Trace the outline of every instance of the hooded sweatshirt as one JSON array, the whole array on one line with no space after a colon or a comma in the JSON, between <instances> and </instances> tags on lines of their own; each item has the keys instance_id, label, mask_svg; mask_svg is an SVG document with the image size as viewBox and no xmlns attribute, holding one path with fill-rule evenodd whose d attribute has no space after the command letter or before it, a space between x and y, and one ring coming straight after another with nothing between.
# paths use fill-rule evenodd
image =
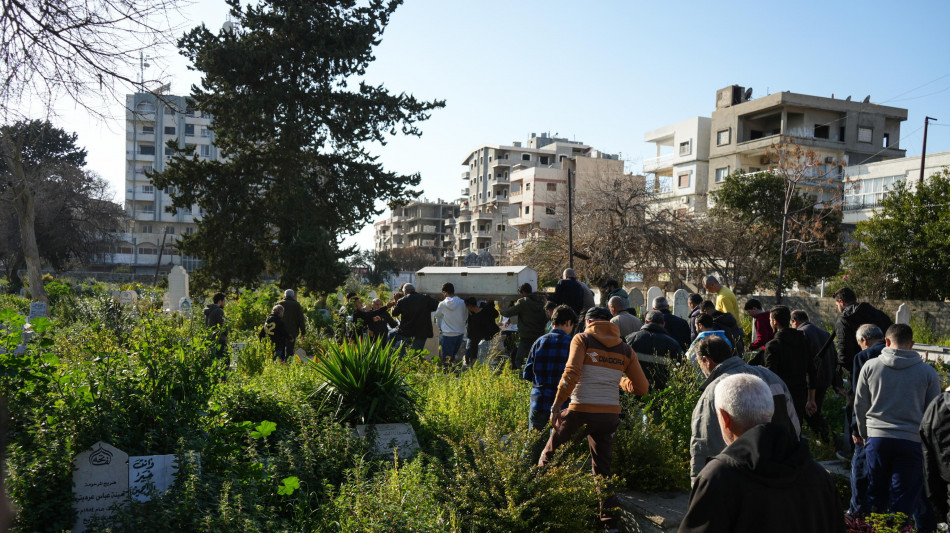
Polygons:
<instances>
[{"instance_id":1,"label":"hooded sweatshirt","mask_svg":"<svg viewBox=\"0 0 950 533\"><path fill-rule=\"evenodd\" d=\"M930 402L940 394L940 381L935 369L924 362L916 351L885 347L880 356L867 362L863 367L857 381L855 401L855 411L858 433L862 438L879 437L902 439L920 443L919 430L924 411Z\"/></svg>"},{"instance_id":2,"label":"hooded sweatshirt","mask_svg":"<svg viewBox=\"0 0 950 533\"><path fill-rule=\"evenodd\" d=\"M438 306L435 316L436 319L441 319L440 325L440 329L443 335L448 336L457 336L462 335L465 331L466 322L469 312L461 298L453 295L445 298Z\"/></svg>"},{"instance_id":3,"label":"hooded sweatshirt","mask_svg":"<svg viewBox=\"0 0 950 533\"><path fill-rule=\"evenodd\" d=\"M795 532L828 533L844 531L844 523L834 482L829 474L811 458L806 444L790 435L780 424L768 423L751 428L711 460L700 473L691 493L689 506L678 533L726 533L759 531L773 533Z\"/></svg>"},{"instance_id":4,"label":"hooded sweatshirt","mask_svg":"<svg viewBox=\"0 0 950 533\"><path fill-rule=\"evenodd\" d=\"M649 391L649 384L632 349L620 338L618 325L605 321L595 321L588 325L585 332L574 336L571 342L570 353L553 405L562 405L568 398L572 399L568 410L580 412L620 414L621 410L619 402L619 387L630 393L643 396Z\"/></svg>"}]
</instances>

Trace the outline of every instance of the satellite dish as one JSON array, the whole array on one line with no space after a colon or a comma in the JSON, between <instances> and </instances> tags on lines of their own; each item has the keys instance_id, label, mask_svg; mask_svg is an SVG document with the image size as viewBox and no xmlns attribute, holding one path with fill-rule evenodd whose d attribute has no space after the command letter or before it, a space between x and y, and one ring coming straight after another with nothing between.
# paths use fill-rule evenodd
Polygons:
<instances>
[{"instance_id":1,"label":"satellite dish","mask_svg":"<svg viewBox=\"0 0 950 533\"><path fill-rule=\"evenodd\" d=\"M236 28L234 24L229 20L228 20L223 23L222 27L222 31L230 33L234 33Z\"/></svg>"}]
</instances>

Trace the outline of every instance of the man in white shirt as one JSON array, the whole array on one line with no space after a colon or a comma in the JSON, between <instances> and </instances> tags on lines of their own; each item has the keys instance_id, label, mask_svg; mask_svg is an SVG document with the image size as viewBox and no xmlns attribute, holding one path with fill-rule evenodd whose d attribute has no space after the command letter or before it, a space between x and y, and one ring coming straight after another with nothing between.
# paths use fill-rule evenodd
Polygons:
<instances>
[{"instance_id":1,"label":"man in white shirt","mask_svg":"<svg viewBox=\"0 0 950 533\"><path fill-rule=\"evenodd\" d=\"M439 303L434 317L439 323L441 332L440 337L440 359L443 364L454 363L457 354L461 346L469 312L463 300L455 295L453 283L443 283L442 292L445 298Z\"/></svg>"}]
</instances>

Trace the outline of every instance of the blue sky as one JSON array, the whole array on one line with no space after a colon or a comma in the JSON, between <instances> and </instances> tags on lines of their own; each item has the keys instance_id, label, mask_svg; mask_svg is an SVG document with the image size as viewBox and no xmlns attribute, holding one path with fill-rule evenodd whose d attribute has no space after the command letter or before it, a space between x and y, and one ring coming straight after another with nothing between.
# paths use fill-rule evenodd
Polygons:
<instances>
[{"instance_id":1,"label":"blue sky","mask_svg":"<svg viewBox=\"0 0 950 533\"><path fill-rule=\"evenodd\" d=\"M715 90L733 84L754 88L753 98L781 90L859 100L870 94L872 101L909 109L900 143L910 156L920 154L925 115L942 119L930 126L927 153L950 150L950 60L943 27L950 18L950 2L731 2L577 2L408 0L396 12L376 52L377 61L368 69L367 79L397 92L405 91L424 99L446 99L447 106L422 125L422 138L396 138L375 150L388 168L405 173L421 172L423 194L430 199L457 197L463 184L461 162L470 150L484 143L503 144L526 140L531 132L548 132L581 141L611 153L621 153L631 170L638 170L643 158L655 155L653 146L643 142L644 132L697 115L709 116L714 108ZM72 123L90 152L90 165L111 181L122 201L122 120L103 125L76 116ZM200 0L184 12L183 24L190 27L202 21L217 29L226 17L223 1ZM185 70L185 61L170 51L152 63L170 73L174 93L185 93L198 76ZM371 248L371 228L347 240Z\"/></svg>"}]
</instances>

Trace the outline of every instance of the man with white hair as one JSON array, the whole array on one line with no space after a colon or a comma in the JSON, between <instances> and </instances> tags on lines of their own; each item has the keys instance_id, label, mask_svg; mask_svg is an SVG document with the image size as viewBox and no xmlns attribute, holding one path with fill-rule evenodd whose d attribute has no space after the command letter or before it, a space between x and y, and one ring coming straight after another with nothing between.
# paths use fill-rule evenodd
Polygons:
<instances>
[{"instance_id":1,"label":"man with white hair","mask_svg":"<svg viewBox=\"0 0 950 533\"><path fill-rule=\"evenodd\" d=\"M618 296L613 296L608 301L608 307L612 316L610 322L616 324L620 331L621 338L625 338L632 333L639 330L643 325L640 319L628 312L623 303L622 299Z\"/></svg>"},{"instance_id":2,"label":"man with white hair","mask_svg":"<svg viewBox=\"0 0 950 533\"><path fill-rule=\"evenodd\" d=\"M301 305L297 302L294 290L288 289L284 291L284 299L277 304L284 308L283 321L289 337L286 344L286 352L288 356L293 355L295 351L295 342L298 337L304 337L306 330L306 322Z\"/></svg>"},{"instance_id":3,"label":"man with white hair","mask_svg":"<svg viewBox=\"0 0 950 533\"><path fill-rule=\"evenodd\" d=\"M784 425L771 422L774 410L774 402L771 387L757 375L741 373L723 378L716 386L715 405L720 430L728 445L723 452L712 458L700 473L691 493L689 506L678 533L700 533L766 531L772 533L795 532L844 532L844 526L836 489L831 476L811 458L807 445L790 434Z\"/></svg>"},{"instance_id":4,"label":"man with white hair","mask_svg":"<svg viewBox=\"0 0 950 533\"><path fill-rule=\"evenodd\" d=\"M723 286L715 276L709 275L704 279L704 286L707 292L716 294L715 306L716 310L725 313L730 313L734 317L739 317L739 310L737 300L735 294L727 287Z\"/></svg>"}]
</instances>

